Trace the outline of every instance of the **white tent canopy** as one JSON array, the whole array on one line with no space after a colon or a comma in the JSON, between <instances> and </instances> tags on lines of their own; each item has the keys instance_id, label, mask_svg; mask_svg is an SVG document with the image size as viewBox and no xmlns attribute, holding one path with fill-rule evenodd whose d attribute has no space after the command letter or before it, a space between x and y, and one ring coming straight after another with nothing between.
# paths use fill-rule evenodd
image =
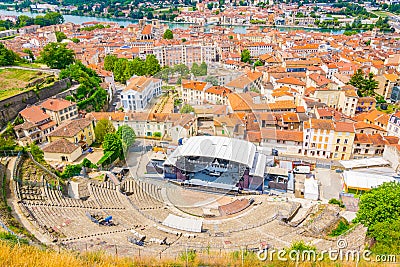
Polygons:
<instances>
[{"instance_id":1,"label":"white tent canopy","mask_svg":"<svg viewBox=\"0 0 400 267\"><path fill-rule=\"evenodd\" d=\"M196 232L200 233L202 230L202 220L191 219L187 218L180 217L172 214L169 214L162 224L169 227L190 232Z\"/></svg>"},{"instance_id":2,"label":"white tent canopy","mask_svg":"<svg viewBox=\"0 0 400 267\"><path fill-rule=\"evenodd\" d=\"M189 138L182 146L180 146L169 156L164 165L169 164L175 165L176 161L179 157L198 156L203 157L228 160L246 165L250 168L253 166L256 150L256 146L249 142L233 138L214 136L198 136Z\"/></svg>"},{"instance_id":3,"label":"white tent canopy","mask_svg":"<svg viewBox=\"0 0 400 267\"><path fill-rule=\"evenodd\" d=\"M347 187L353 188L366 189L371 189L375 187L377 187L385 182L399 181L393 177L393 176L385 174L369 173L365 172L351 171L344 171L343 176L344 183L348 186Z\"/></svg>"}]
</instances>

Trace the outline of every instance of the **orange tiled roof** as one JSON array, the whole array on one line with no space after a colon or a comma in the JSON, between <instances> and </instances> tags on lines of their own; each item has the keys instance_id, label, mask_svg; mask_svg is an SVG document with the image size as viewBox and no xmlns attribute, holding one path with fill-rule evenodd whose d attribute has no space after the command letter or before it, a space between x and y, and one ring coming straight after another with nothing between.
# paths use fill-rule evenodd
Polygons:
<instances>
[{"instance_id":1,"label":"orange tiled roof","mask_svg":"<svg viewBox=\"0 0 400 267\"><path fill-rule=\"evenodd\" d=\"M30 106L32 107L28 107L21 111L20 114L24 119L35 124L39 122L43 121L50 118L40 107L36 106Z\"/></svg>"},{"instance_id":2,"label":"orange tiled roof","mask_svg":"<svg viewBox=\"0 0 400 267\"><path fill-rule=\"evenodd\" d=\"M206 91L206 93L209 93L219 95L225 96L232 92L231 90L225 87L221 86L213 86L209 88Z\"/></svg>"},{"instance_id":3,"label":"orange tiled roof","mask_svg":"<svg viewBox=\"0 0 400 267\"><path fill-rule=\"evenodd\" d=\"M53 111L60 111L71 106L75 105L75 103L73 102L62 99L48 99L42 103L41 106L43 108Z\"/></svg>"},{"instance_id":4,"label":"orange tiled roof","mask_svg":"<svg viewBox=\"0 0 400 267\"><path fill-rule=\"evenodd\" d=\"M335 122L335 131L338 132L348 132L352 133L355 132L354 125L354 123L344 122Z\"/></svg>"},{"instance_id":5,"label":"orange tiled roof","mask_svg":"<svg viewBox=\"0 0 400 267\"><path fill-rule=\"evenodd\" d=\"M182 87L186 89L190 89L199 91L203 91L207 84L207 82L193 81L187 81L189 82L182 83Z\"/></svg>"},{"instance_id":6,"label":"orange tiled roof","mask_svg":"<svg viewBox=\"0 0 400 267\"><path fill-rule=\"evenodd\" d=\"M142 35L147 35L151 34L152 30L152 26L151 24L147 24L147 26L146 24L142 31Z\"/></svg>"},{"instance_id":7,"label":"orange tiled roof","mask_svg":"<svg viewBox=\"0 0 400 267\"><path fill-rule=\"evenodd\" d=\"M293 77L287 77L280 79L276 81L277 83L288 84L294 85L305 86L306 84L298 79Z\"/></svg>"},{"instance_id":8,"label":"orange tiled roof","mask_svg":"<svg viewBox=\"0 0 400 267\"><path fill-rule=\"evenodd\" d=\"M332 121L331 120L323 119L311 119L308 121L304 122L304 128L318 129L323 130L332 130L334 129L334 125Z\"/></svg>"},{"instance_id":9,"label":"orange tiled roof","mask_svg":"<svg viewBox=\"0 0 400 267\"><path fill-rule=\"evenodd\" d=\"M280 140L284 141L288 141L303 142L303 132L301 131L278 130L274 128L262 128L261 131L261 135L263 139Z\"/></svg>"}]
</instances>

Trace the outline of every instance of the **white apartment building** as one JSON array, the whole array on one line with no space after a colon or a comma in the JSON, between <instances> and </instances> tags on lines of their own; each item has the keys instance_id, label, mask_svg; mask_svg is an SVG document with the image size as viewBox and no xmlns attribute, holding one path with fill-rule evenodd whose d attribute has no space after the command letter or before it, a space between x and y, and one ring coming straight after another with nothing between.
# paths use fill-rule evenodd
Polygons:
<instances>
[{"instance_id":1,"label":"white apartment building","mask_svg":"<svg viewBox=\"0 0 400 267\"><path fill-rule=\"evenodd\" d=\"M161 91L162 80L143 76L135 76L128 80L126 88L122 91L121 96L121 104L125 111L143 111L152 98L161 95L162 89Z\"/></svg>"}]
</instances>

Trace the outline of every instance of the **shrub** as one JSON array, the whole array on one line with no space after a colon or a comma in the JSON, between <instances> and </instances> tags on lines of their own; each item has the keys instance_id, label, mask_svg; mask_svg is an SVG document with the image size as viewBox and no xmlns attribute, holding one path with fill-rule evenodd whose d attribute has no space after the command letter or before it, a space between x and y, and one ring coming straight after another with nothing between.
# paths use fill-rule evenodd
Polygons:
<instances>
[{"instance_id":1,"label":"shrub","mask_svg":"<svg viewBox=\"0 0 400 267\"><path fill-rule=\"evenodd\" d=\"M343 234L349 230L350 228L350 224L346 221L342 221L344 220L340 221L336 228L332 230L330 234L328 235L334 237L339 236Z\"/></svg>"},{"instance_id":2,"label":"shrub","mask_svg":"<svg viewBox=\"0 0 400 267\"><path fill-rule=\"evenodd\" d=\"M340 206L342 208L346 207L345 206L341 200L338 200L334 198L333 198L331 199L330 199L328 203L331 204Z\"/></svg>"}]
</instances>

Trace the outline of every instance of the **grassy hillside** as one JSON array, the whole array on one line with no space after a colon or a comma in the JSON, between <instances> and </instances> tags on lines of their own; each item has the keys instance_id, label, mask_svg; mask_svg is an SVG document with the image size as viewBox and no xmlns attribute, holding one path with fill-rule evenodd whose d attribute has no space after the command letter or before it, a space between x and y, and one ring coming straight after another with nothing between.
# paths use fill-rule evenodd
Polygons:
<instances>
[{"instance_id":1,"label":"grassy hillside","mask_svg":"<svg viewBox=\"0 0 400 267\"><path fill-rule=\"evenodd\" d=\"M22 92L25 91L30 90L29 85L42 78L49 76L48 74L43 73L39 71L26 70L18 69L0 69L0 100L2 100Z\"/></svg>"}]
</instances>

